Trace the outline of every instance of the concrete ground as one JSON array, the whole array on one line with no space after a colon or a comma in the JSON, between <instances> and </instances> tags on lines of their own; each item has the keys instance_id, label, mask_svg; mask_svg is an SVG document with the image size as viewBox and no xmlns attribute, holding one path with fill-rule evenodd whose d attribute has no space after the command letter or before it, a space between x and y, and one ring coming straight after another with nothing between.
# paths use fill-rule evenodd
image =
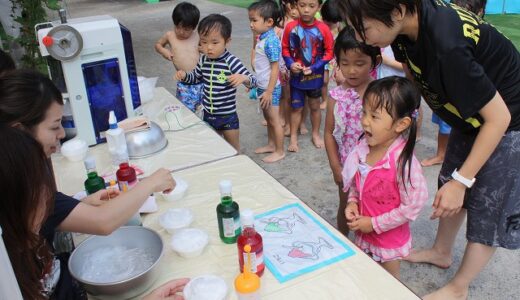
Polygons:
<instances>
[{"instance_id":1,"label":"concrete ground","mask_svg":"<svg viewBox=\"0 0 520 300\"><path fill-rule=\"evenodd\" d=\"M268 172L329 222L335 225L338 200L337 189L333 181L325 150L316 149L311 142L309 134L300 137L300 153L288 153L283 161L273 164L266 164L261 161L262 156L254 154L254 149L267 142L266 129L260 125L261 115L257 113L257 102L249 101L244 88L240 88L238 96L238 107L241 123L241 152L249 156ZM164 32L172 27L171 12L178 1L166 1L154 4L147 4L139 0L112 1L98 0L70 0L65 3L71 17L78 17L107 14L114 16L131 31L132 35L138 74L147 77L159 77L158 86L166 87L171 93L175 93L175 83L172 79L173 69L153 48L154 44ZM518 252L499 249L484 271L474 280L470 290L470 299L519 299L520 257ZM419 295L424 295L444 285L455 273L461 261L465 245L465 230L461 229L455 245L453 266L445 270L422 264L413 265L406 262L402 264L402 282ZM248 25L247 10L214 3L203 0L191 0L201 11L202 16L212 13L221 13L231 19L233 24L232 42L229 50L249 66L252 35ZM430 246L434 240L438 221L430 221L431 207L427 205L418 219L411 225L414 238L414 247L421 248ZM437 129L430 122L431 110L424 108L423 136L416 148L417 158L422 159L433 155L436 149L436 137ZM429 185L430 199L435 195L439 166L423 169ZM306 125L310 130L310 122Z\"/></svg>"}]
</instances>

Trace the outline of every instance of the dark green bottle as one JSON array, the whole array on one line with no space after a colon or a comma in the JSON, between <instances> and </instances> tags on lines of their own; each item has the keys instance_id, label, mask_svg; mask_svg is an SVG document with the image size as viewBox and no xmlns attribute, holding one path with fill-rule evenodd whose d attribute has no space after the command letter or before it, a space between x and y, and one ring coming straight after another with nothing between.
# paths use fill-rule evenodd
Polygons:
<instances>
[{"instance_id":1,"label":"dark green bottle","mask_svg":"<svg viewBox=\"0 0 520 300\"><path fill-rule=\"evenodd\" d=\"M88 178L85 180L84 185L87 194L89 195L94 193L100 190L105 189L105 183L103 178L99 176L98 175L96 169L95 161L93 157L89 156L84 161L85 168L87 169L87 174Z\"/></svg>"},{"instance_id":2,"label":"dark green bottle","mask_svg":"<svg viewBox=\"0 0 520 300\"><path fill-rule=\"evenodd\" d=\"M238 237L241 233L240 221L239 206L236 202L233 201L231 193L232 187L231 181L227 180L222 180L219 184L221 196L221 202L216 208L219 230L219 234L221 239L224 243L231 244L236 243Z\"/></svg>"}]
</instances>

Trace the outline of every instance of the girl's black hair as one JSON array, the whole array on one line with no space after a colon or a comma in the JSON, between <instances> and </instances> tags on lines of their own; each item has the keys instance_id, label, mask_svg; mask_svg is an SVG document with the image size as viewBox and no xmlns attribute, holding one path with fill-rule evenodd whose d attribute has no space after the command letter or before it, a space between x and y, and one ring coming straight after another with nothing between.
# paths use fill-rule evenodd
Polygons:
<instances>
[{"instance_id":1,"label":"girl's black hair","mask_svg":"<svg viewBox=\"0 0 520 300\"><path fill-rule=\"evenodd\" d=\"M298 0L279 0L279 5L280 7L282 20L284 20L286 13L287 7L290 5L296 5L297 1Z\"/></svg>"},{"instance_id":2,"label":"girl's black hair","mask_svg":"<svg viewBox=\"0 0 520 300\"><path fill-rule=\"evenodd\" d=\"M487 0L452 0L451 3L453 3L460 7L464 8L469 11L474 13L475 15L479 15L480 11L482 11L482 18L485 14L485 9L487 4Z\"/></svg>"},{"instance_id":3,"label":"girl's black hair","mask_svg":"<svg viewBox=\"0 0 520 300\"><path fill-rule=\"evenodd\" d=\"M365 40L365 29L363 23L363 18L368 18L377 20L389 27L393 27L392 14L395 8L402 13L401 5L406 6L406 14L414 14L420 8L421 0L342 0L337 2L340 12L344 19L350 21L351 25L360 36Z\"/></svg>"},{"instance_id":4,"label":"girl's black hair","mask_svg":"<svg viewBox=\"0 0 520 300\"><path fill-rule=\"evenodd\" d=\"M175 26L180 26L182 27L195 29L196 28L200 18L200 12L198 8L194 5L188 2L182 2L176 5L172 13L172 20Z\"/></svg>"},{"instance_id":5,"label":"girl's black hair","mask_svg":"<svg viewBox=\"0 0 520 300\"><path fill-rule=\"evenodd\" d=\"M281 23L283 20L281 11L277 3L273 0L259 0L261 1L254 2L248 7L248 11L256 11L266 22L269 18L273 19L274 24L272 25L277 27L281 27Z\"/></svg>"},{"instance_id":6,"label":"girl's black hair","mask_svg":"<svg viewBox=\"0 0 520 300\"><path fill-rule=\"evenodd\" d=\"M47 299L42 293L42 276L47 272L52 260L51 250L45 242L42 236L35 232L35 225L43 218L43 223L53 209L55 189L55 184L51 169L50 162L47 158L40 143L33 138L28 132L20 130L5 124L0 124L0 135L2 139L0 146L0 156L2 160L0 164L0 193L2 197L0 204L0 225L3 230L3 239L19 286L24 299Z\"/></svg>"},{"instance_id":7,"label":"girl's black hair","mask_svg":"<svg viewBox=\"0 0 520 300\"><path fill-rule=\"evenodd\" d=\"M323 21L331 23L337 23L342 21L342 18L337 5L338 0L327 0L322 6L320 11L322 18Z\"/></svg>"},{"instance_id":8,"label":"girl's black hair","mask_svg":"<svg viewBox=\"0 0 520 300\"><path fill-rule=\"evenodd\" d=\"M367 45L364 43L357 41L351 28L348 27L348 26L342 29L335 40L334 51L335 56L339 65L340 55L348 50L357 49L371 58L372 64L374 69L378 64L378 56L381 56L381 52L379 47L375 47Z\"/></svg>"},{"instance_id":9,"label":"girl's black hair","mask_svg":"<svg viewBox=\"0 0 520 300\"><path fill-rule=\"evenodd\" d=\"M411 184L411 167L417 131L417 110L420 104L421 96L419 90L413 82L405 78L397 76L390 76L378 80L372 81L367 88L363 98L363 106L369 101L370 106L374 109L385 109L392 117L394 121L403 118L408 117L412 120L409 129L407 141L398 159L398 167L401 179L404 185L407 179ZM406 167L408 170L408 174L405 174Z\"/></svg>"},{"instance_id":10,"label":"girl's black hair","mask_svg":"<svg viewBox=\"0 0 520 300\"><path fill-rule=\"evenodd\" d=\"M47 111L54 101L59 105L63 105L62 94L49 78L39 72L32 70L21 70L10 71L7 75L0 78L0 124L4 124L11 125L19 123L25 128L30 131L44 120Z\"/></svg>"},{"instance_id":11,"label":"girl's black hair","mask_svg":"<svg viewBox=\"0 0 520 300\"><path fill-rule=\"evenodd\" d=\"M231 37L232 29L232 24L230 20L226 17L222 15L218 14L210 14L201 20L198 26L198 32L199 36L204 36L208 34L214 30L218 30L224 39L227 40Z\"/></svg>"}]
</instances>

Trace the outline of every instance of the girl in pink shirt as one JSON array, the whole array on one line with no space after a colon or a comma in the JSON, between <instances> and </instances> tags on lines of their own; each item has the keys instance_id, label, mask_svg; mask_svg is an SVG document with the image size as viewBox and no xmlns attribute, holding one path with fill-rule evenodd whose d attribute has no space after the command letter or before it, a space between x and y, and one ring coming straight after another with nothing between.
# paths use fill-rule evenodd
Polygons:
<instances>
[{"instance_id":1,"label":"girl in pink shirt","mask_svg":"<svg viewBox=\"0 0 520 300\"><path fill-rule=\"evenodd\" d=\"M355 231L355 244L377 261L389 272L399 279L400 260L410 254L411 240L409 222L416 219L428 198L426 182L420 164L413 153L416 138L418 110L420 99L419 92L412 82L402 77L390 76L370 83L363 98L362 124L364 136L349 154L345 162L342 174L344 182L344 191L349 190L345 214L350 230Z\"/></svg>"},{"instance_id":2,"label":"girl in pink shirt","mask_svg":"<svg viewBox=\"0 0 520 300\"><path fill-rule=\"evenodd\" d=\"M344 213L346 205L346 194L343 190L343 181L341 173L347 156L350 151L356 144L363 132L361 122L362 97L368 85L373 79L370 74L378 65L380 61L380 52L379 48L366 45L357 41L346 27L337 36L334 47L335 58L342 74L346 80L340 85L332 89L329 93L326 115L324 133L325 145L334 180L338 186L339 194L339 206L337 216L338 229L344 234L348 235L348 228Z\"/></svg>"}]
</instances>

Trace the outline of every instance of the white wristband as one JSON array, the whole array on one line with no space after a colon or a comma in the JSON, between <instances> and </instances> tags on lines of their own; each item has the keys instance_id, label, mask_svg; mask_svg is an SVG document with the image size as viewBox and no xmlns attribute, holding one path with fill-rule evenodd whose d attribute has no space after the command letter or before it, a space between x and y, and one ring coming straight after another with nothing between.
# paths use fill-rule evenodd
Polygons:
<instances>
[{"instance_id":1,"label":"white wristband","mask_svg":"<svg viewBox=\"0 0 520 300\"><path fill-rule=\"evenodd\" d=\"M459 182L468 188L471 188L475 182L476 179L475 178L471 179L468 179L461 175L457 172L457 169L455 169L451 175L453 179Z\"/></svg>"}]
</instances>

